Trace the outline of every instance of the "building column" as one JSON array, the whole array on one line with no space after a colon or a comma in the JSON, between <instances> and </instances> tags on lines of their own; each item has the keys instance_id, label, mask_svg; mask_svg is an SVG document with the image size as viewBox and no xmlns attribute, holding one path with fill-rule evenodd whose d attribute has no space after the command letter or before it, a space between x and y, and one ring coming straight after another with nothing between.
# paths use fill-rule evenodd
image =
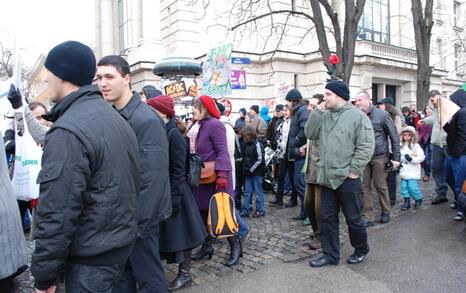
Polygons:
<instances>
[{"instance_id":1,"label":"building column","mask_svg":"<svg viewBox=\"0 0 466 293\"><path fill-rule=\"evenodd\" d=\"M114 54L116 51L114 47L114 37L113 30L114 32L113 1L111 0L102 0L96 2L96 23L98 26L96 29L96 49L99 51L96 51L97 59L99 59L103 56Z\"/></svg>"},{"instance_id":2,"label":"building column","mask_svg":"<svg viewBox=\"0 0 466 293\"><path fill-rule=\"evenodd\" d=\"M163 44L161 40L160 31L161 24L160 11L160 1L156 0L136 0L138 8L133 11L133 31L138 35L134 35L135 49L128 53L128 61L131 65L139 61L143 61L156 62L165 56L165 52Z\"/></svg>"},{"instance_id":3,"label":"building column","mask_svg":"<svg viewBox=\"0 0 466 293\"><path fill-rule=\"evenodd\" d=\"M371 92L372 85L373 81L373 66L369 65L361 65L359 69L360 71L360 82L359 87L361 90L365 90L369 92Z\"/></svg>"}]
</instances>

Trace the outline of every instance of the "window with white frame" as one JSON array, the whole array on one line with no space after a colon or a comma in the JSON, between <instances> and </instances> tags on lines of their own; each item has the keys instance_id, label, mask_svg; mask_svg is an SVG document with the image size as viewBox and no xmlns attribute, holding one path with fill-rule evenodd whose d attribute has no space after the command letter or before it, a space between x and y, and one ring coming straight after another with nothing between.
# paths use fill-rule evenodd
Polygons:
<instances>
[{"instance_id":1,"label":"window with white frame","mask_svg":"<svg viewBox=\"0 0 466 293\"><path fill-rule=\"evenodd\" d=\"M118 0L118 20L119 42L119 46L120 54L124 54L129 47L131 43L131 26L132 22L131 17L131 0Z\"/></svg>"},{"instance_id":2,"label":"window with white frame","mask_svg":"<svg viewBox=\"0 0 466 293\"><path fill-rule=\"evenodd\" d=\"M442 39L438 38L437 37L436 44L436 48L438 60L438 64L439 68L444 69L445 65L444 63L443 52L443 43Z\"/></svg>"},{"instance_id":3,"label":"window with white frame","mask_svg":"<svg viewBox=\"0 0 466 293\"><path fill-rule=\"evenodd\" d=\"M358 37L362 39L371 40L377 42L385 43L390 44L390 9L389 0L367 0L365 5L363 14L359 22L358 29Z\"/></svg>"},{"instance_id":4,"label":"window with white frame","mask_svg":"<svg viewBox=\"0 0 466 293\"><path fill-rule=\"evenodd\" d=\"M460 26L461 8L461 3L458 1L454 1L453 6L453 19L454 23L453 24L455 28L459 28Z\"/></svg>"}]
</instances>

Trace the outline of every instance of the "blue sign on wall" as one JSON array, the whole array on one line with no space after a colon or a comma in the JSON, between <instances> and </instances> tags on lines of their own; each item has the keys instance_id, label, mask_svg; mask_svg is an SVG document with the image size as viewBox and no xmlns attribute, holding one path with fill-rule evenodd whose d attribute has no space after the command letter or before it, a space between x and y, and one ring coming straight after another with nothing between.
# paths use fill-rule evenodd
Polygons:
<instances>
[{"instance_id":1,"label":"blue sign on wall","mask_svg":"<svg viewBox=\"0 0 466 293\"><path fill-rule=\"evenodd\" d=\"M244 57L232 57L231 60L231 64L251 64L251 62L250 58Z\"/></svg>"}]
</instances>

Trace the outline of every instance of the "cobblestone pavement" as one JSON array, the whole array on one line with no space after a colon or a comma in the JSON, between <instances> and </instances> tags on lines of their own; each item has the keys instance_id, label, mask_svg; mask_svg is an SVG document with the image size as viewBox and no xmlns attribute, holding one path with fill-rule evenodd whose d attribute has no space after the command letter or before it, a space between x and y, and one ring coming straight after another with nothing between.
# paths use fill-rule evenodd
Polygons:
<instances>
[{"instance_id":1,"label":"cobblestone pavement","mask_svg":"<svg viewBox=\"0 0 466 293\"><path fill-rule=\"evenodd\" d=\"M320 252L308 249L309 237L312 230L310 226L303 225L302 221L297 221L290 219L299 213L299 208L279 208L266 206L267 212L266 217L258 218L245 218L250 227L250 232L243 244L244 255L241 259L240 264L233 268L226 267L222 263L228 259L229 248L227 241L220 241L214 245L215 252L212 260L205 260L193 263L192 271L194 286L208 282L212 282L219 278L231 275L247 273L262 269L275 263L299 262L312 257ZM435 188L433 178L428 183L420 182L424 197L423 209L429 208L431 204L431 198ZM17 278L19 292L32 292L32 278L29 270ZM340 214L340 231L342 243L347 241L347 228L342 214ZM167 280L171 280L177 275L177 265L166 265ZM397 216L400 212L400 198L398 194L398 202L392 207L391 220L396 221ZM378 200L374 194L375 215L380 214ZM384 225L376 223L374 227L369 227L369 238L371 230L383 229ZM266 202L273 199L272 193L266 193ZM30 254L33 248L33 243L29 241L27 242Z\"/></svg>"}]
</instances>

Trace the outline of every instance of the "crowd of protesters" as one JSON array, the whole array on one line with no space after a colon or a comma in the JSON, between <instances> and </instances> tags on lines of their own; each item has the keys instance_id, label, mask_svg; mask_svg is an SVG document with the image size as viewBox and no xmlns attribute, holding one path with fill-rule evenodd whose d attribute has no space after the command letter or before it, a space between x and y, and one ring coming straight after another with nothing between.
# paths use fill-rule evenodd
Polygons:
<instances>
[{"instance_id":1,"label":"crowd of protesters","mask_svg":"<svg viewBox=\"0 0 466 293\"><path fill-rule=\"evenodd\" d=\"M436 192L431 204L446 203L448 186L455 194L450 207L456 210L455 221L465 219L459 197L466 177L466 92L460 88L449 97L460 109L443 128L439 121L439 91L431 90L428 102L421 115L412 107L397 108L393 99L388 97L375 104L367 92L361 91L350 101L350 91L345 81L330 80L323 91L306 100L297 89L290 90L285 97L286 104L277 104L271 118L268 107L255 105L239 110L240 117L232 124L224 115L225 108L209 95L193 99L193 120L183 121L176 115L173 99L149 85L139 93L131 91L131 75L128 63L120 56L106 56L97 62L91 49L79 42L69 41L58 45L50 51L45 62L48 94L55 105L50 111L40 103L23 104L20 91L12 87L7 97L15 111L12 121L17 127L6 132L1 148L0 223L0 292L14 292L13 279L28 268L23 230L32 223L32 237L36 242L30 266L37 292L53 292L64 278L66 292L163 292L176 290L192 283L191 262L213 257L215 239L208 231L209 203L213 194L222 191L234 198L239 233L227 238L231 252L225 266L237 266L243 254L243 242L250 231L244 218L263 218L269 209L300 207L293 219L311 225L310 249L322 249L322 255L308 263L313 267L338 264L340 260L339 211L344 214L354 252L346 259L349 264L361 263L369 252L367 228L375 224L373 186L380 205L378 221L383 224L390 222L390 212L396 202L397 176L400 175L400 193L403 198L402 210L411 209L411 197L416 209L421 207L424 197L419 188L419 181L435 180ZM41 187L38 201L16 203L11 184L11 170L14 165L15 139L25 124L37 144L43 147L42 167L37 180ZM192 187L188 182L189 157L195 153L205 162L213 165L215 177L212 181ZM276 185L274 199L266 204L263 181L269 175ZM178 274L174 280L166 281L163 259L168 263L178 263ZM35 210L33 219L27 219L31 207ZM290 194L289 202L284 202L285 194Z\"/></svg>"}]
</instances>

